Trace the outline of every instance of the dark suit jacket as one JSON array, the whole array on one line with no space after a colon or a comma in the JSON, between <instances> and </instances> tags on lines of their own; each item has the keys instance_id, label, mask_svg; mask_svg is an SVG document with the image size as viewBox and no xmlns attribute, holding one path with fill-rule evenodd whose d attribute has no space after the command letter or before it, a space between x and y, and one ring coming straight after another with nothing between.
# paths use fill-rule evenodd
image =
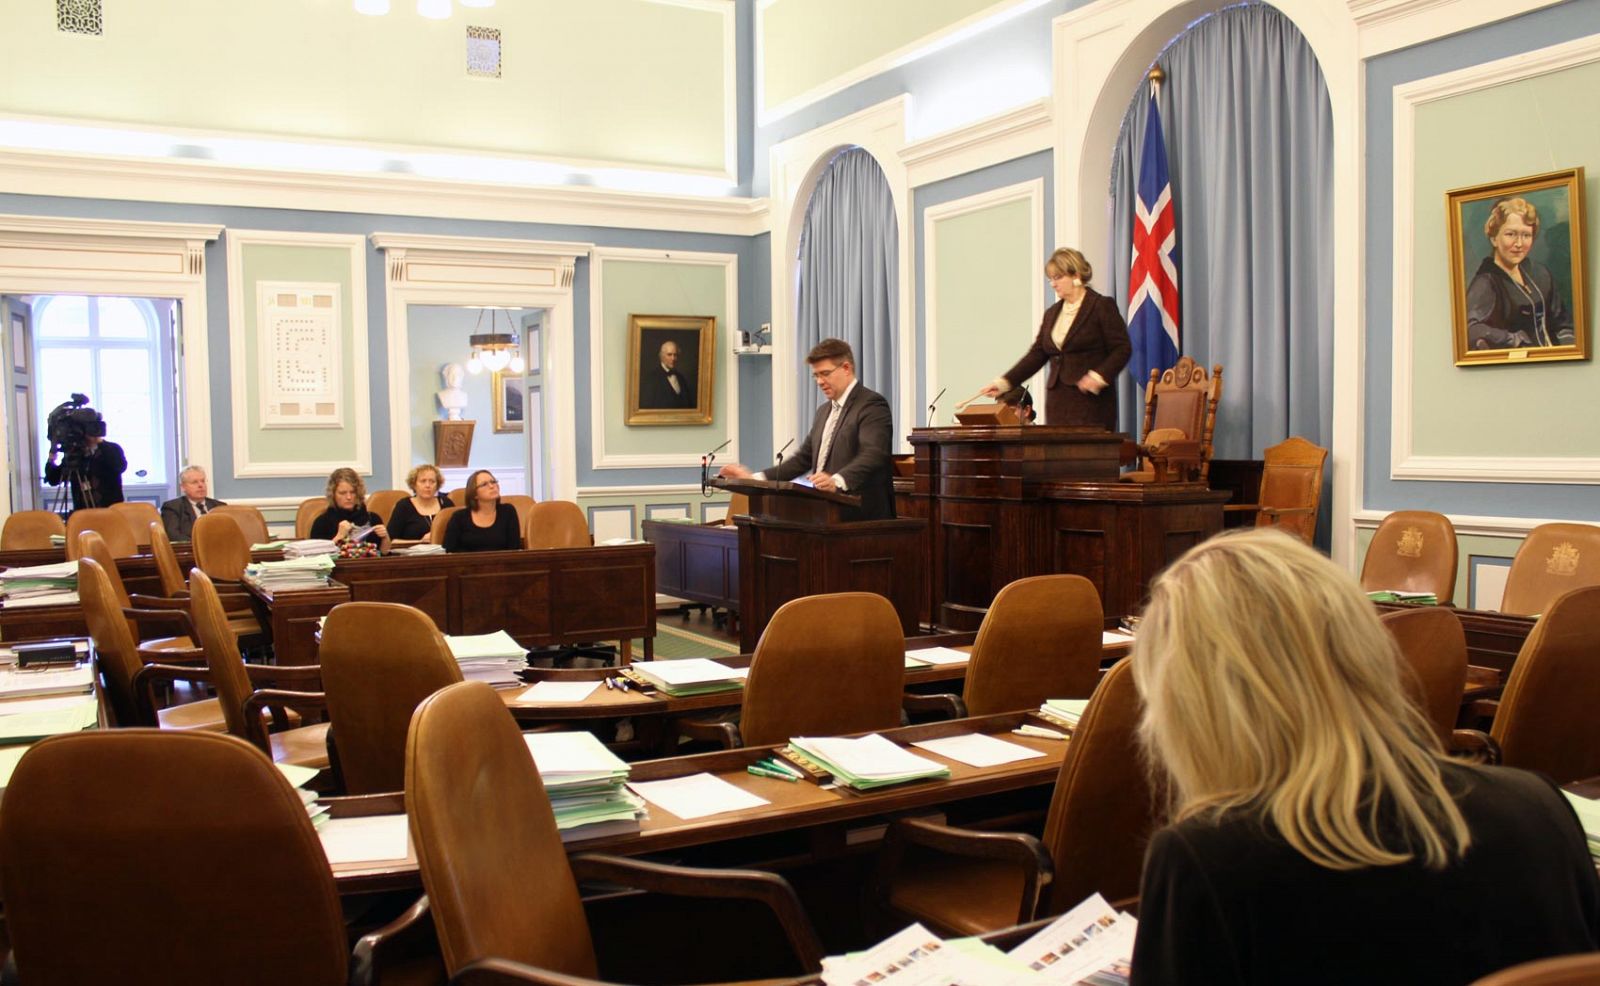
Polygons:
<instances>
[{"instance_id":1,"label":"dark suit jacket","mask_svg":"<svg viewBox=\"0 0 1600 986\"><path fill-rule=\"evenodd\" d=\"M1116 379L1131 357L1131 343L1124 320L1112 299L1087 288L1085 296L1066 338L1063 350L1057 350L1050 336L1064 303L1059 301L1046 311L1034 343L1017 364L1003 376L1014 387L1020 386L1049 362L1050 366L1045 386L1048 425L1096 425L1108 431L1115 430L1117 414ZM1097 396L1083 393L1077 389L1078 380L1091 369L1100 375L1108 384Z\"/></svg>"},{"instance_id":2,"label":"dark suit jacket","mask_svg":"<svg viewBox=\"0 0 1600 986\"><path fill-rule=\"evenodd\" d=\"M171 541L192 541L192 532L195 519L195 514L186 497L180 497L164 502L161 507L161 518L167 535ZM208 497L203 500L207 511L226 504L222 501Z\"/></svg>"},{"instance_id":3,"label":"dark suit jacket","mask_svg":"<svg viewBox=\"0 0 1600 986\"><path fill-rule=\"evenodd\" d=\"M697 404L697 391L690 375L680 370L676 372L682 393L674 392L668 381L668 376L661 368L658 362L653 361L642 370L640 385L640 409L671 409L694 408Z\"/></svg>"},{"instance_id":4,"label":"dark suit jacket","mask_svg":"<svg viewBox=\"0 0 1600 986\"><path fill-rule=\"evenodd\" d=\"M861 507L851 519L873 520L895 517L891 458L892 414L887 400L858 382L847 398L836 427L825 468L828 473L842 477L848 494L862 497ZM815 457L820 448L832 403L824 402L818 409L809 433L802 444L790 458L762 473L767 479L783 481L816 473Z\"/></svg>"}]
</instances>

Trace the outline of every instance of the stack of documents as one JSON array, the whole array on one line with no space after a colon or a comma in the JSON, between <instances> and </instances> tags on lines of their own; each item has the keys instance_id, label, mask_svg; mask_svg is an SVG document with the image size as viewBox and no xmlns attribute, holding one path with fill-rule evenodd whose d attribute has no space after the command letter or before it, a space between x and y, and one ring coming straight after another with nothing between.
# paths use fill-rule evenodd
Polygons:
<instances>
[{"instance_id":1,"label":"stack of documents","mask_svg":"<svg viewBox=\"0 0 1600 986\"><path fill-rule=\"evenodd\" d=\"M949 647L939 646L906 652L905 664L908 668L932 665L955 665L969 663L971 656L970 652L957 650Z\"/></svg>"},{"instance_id":2,"label":"stack of documents","mask_svg":"<svg viewBox=\"0 0 1600 986\"><path fill-rule=\"evenodd\" d=\"M555 733L528 733L524 738L543 781L557 825L564 841L636 831L646 813L645 802L625 788L631 768L590 733L582 731Z\"/></svg>"},{"instance_id":3,"label":"stack of documents","mask_svg":"<svg viewBox=\"0 0 1600 986\"><path fill-rule=\"evenodd\" d=\"M99 700L92 693L67 696L38 697L0 703L0 744L32 743L53 735L95 728L98 724Z\"/></svg>"},{"instance_id":4,"label":"stack of documents","mask_svg":"<svg viewBox=\"0 0 1600 986\"><path fill-rule=\"evenodd\" d=\"M88 663L72 667L0 671L0 698L10 699L38 696L54 696L83 695L93 690L93 669Z\"/></svg>"},{"instance_id":5,"label":"stack of documents","mask_svg":"<svg viewBox=\"0 0 1600 986\"><path fill-rule=\"evenodd\" d=\"M949 777L949 767L911 753L877 733L858 738L792 738L789 743L795 751L831 774L838 783L856 790L868 790L917 780Z\"/></svg>"},{"instance_id":6,"label":"stack of documents","mask_svg":"<svg viewBox=\"0 0 1600 986\"><path fill-rule=\"evenodd\" d=\"M66 536L63 534L49 534L49 540L52 547L64 547L66 543Z\"/></svg>"},{"instance_id":7,"label":"stack of documents","mask_svg":"<svg viewBox=\"0 0 1600 986\"><path fill-rule=\"evenodd\" d=\"M75 604L79 601L77 591L77 561L69 561L56 564L10 568L0 574L0 594L6 607L64 604Z\"/></svg>"},{"instance_id":8,"label":"stack of documents","mask_svg":"<svg viewBox=\"0 0 1600 986\"><path fill-rule=\"evenodd\" d=\"M337 555L338 547L333 541L325 539L305 539L286 542L283 547L285 558L290 559L305 558L326 555Z\"/></svg>"},{"instance_id":9,"label":"stack of documents","mask_svg":"<svg viewBox=\"0 0 1600 986\"><path fill-rule=\"evenodd\" d=\"M454 636L445 635L445 639L460 667L464 680L486 682L492 685L518 684L517 671L527 667L527 649L518 643L504 630L490 634Z\"/></svg>"},{"instance_id":10,"label":"stack of documents","mask_svg":"<svg viewBox=\"0 0 1600 986\"><path fill-rule=\"evenodd\" d=\"M290 542L283 540L276 540L253 544L250 547L252 552L263 551L269 551L285 549Z\"/></svg>"},{"instance_id":11,"label":"stack of documents","mask_svg":"<svg viewBox=\"0 0 1600 986\"><path fill-rule=\"evenodd\" d=\"M1069 733L1077 727L1089 703L1089 699L1051 699L1045 701L1040 707L1037 714L1047 721L1061 726L1067 729Z\"/></svg>"},{"instance_id":12,"label":"stack of documents","mask_svg":"<svg viewBox=\"0 0 1600 986\"><path fill-rule=\"evenodd\" d=\"M446 550L443 545L426 542L420 542L391 548L391 554L414 556L444 554Z\"/></svg>"},{"instance_id":13,"label":"stack of documents","mask_svg":"<svg viewBox=\"0 0 1600 986\"><path fill-rule=\"evenodd\" d=\"M1379 590L1368 593L1369 599L1375 602L1384 603L1402 603L1418 605L1438 605L1436 594L1429 592L1411 592L1399 590Z\"/></svg>"},{"instance_id":14,"label":"stack of documents","mask_svg":"<svg viewBox=\"0 0 1600 986\"><path fill-rule=\"evenodd\" d=\"M748 668L733 669L704 657L634 663L629 667L662 693L673 697L734 690L740 688L748 674Z\"/></svg>"},{"instance_id":15,"label":"stack of documents","mask_svg":"<svg viewBox=\"0 0 1600 986\"><path fill-rule=\"evenodd\" d=\"M243 578L264 589L279 590L313 589L326 587L334 568L335 561L329 554L310 557L285 558L285 560L253 563L247 566Z\"/></svg>"},{"instance_id":16,"label":"stack of documents","mask_svg":"<svg viewBox=\"0 0 1600 986\"><path fill-rule=\"evenodd\" d=\"M1600 802L1568 792L1563 792L1575 810L1585 832L1589 849L1595 859L1600 861Z\"/></svg>"},{"instance_id":17,"label":"stack of documents","mask_svg":"<svg viewBox=\"0 0 1600 986\"><path fill-rule=\"evenodd\" d=\"M282 773L300 797L316 829L322 829L329 820L327 807L317 803L318 796L315 792L307 790L302 786L314 778L320 772L313 768L276 762L273 766Z\"/></svg>"}]
</instances>

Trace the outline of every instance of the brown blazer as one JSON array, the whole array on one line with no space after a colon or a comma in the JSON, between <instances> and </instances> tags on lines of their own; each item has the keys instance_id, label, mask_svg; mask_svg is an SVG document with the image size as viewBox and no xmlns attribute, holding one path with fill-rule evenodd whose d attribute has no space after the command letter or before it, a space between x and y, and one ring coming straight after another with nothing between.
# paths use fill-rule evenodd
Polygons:
<instances>
[{"instance_id":1,"label":"brown blazer","mask_svg":"<svg viewBox=\"0 0 1600 986\"><path fill-rule=\"evenodd\" d=\"M1047 423L1054 425L1096 425L1108 431L1115 430L1117 413L1116 380L1131 356L1131 344L1124 321L1113 300L1088 288L1061 351L1056 348L1050 335L1064 303L1059 301L1046 311L1034 344L1003 377L1015 388L1049 363L1050 367L1045 386ZM1078 391L1077 381L1090 369L1098 373L1108 384L1097 396Z\"/></svg>"}]
</instances>

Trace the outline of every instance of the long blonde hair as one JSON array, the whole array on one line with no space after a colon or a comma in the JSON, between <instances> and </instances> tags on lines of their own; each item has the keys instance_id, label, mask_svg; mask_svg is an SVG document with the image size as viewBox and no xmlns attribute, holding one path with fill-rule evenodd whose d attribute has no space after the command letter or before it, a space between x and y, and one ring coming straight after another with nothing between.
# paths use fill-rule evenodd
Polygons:
<instances>
[{"instance_id":1,"label":"long blonde hair","mask_svg":"<svg viewBox=\"0 0 1600 986\"><path fill-rule=\"evenodd\" d=\"M1214 538L1190 550L1156 580L1134 645L1133 674L1146 703L1140 734L1153 759L1166 770L1177 818L1241 809L1260 813L1296 851L1318 865L1337 870L1420 861L1440 868L1466 851L1470 841L1467 826L1440 774L1441 751L1436 735L1403 690L1398 648L1351 576L1302 542L1266 528Z\"/></svg>"}]
</instances>

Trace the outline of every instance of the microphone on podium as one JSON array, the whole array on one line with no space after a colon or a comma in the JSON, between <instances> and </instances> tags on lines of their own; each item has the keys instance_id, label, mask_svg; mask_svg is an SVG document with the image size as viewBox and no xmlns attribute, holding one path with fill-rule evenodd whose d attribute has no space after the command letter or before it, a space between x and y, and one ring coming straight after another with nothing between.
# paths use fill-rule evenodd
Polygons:
<instances>
[{"instance_id":1,"label":"microphone on podium","mask_svg":"<svg viewBox=\"0 0 1600 986\"><path fill-rule=\"evenodd\" d=\"M716 453L721 451L731 444L731 437L720 445L701 456L701 490L702 496L708 496L709 472L710 465L715 461Z\"/></svg>"},{"instance_id":2,"label":"microphone on podium","mask_svg":"<svg viewBox=\"0 0 1600 986\"><path fill-rule=\"evenodd\" d=\"M775 456L775 462L781 464L784 452L792 445L794 444L795 439L791 438L783 447L779 449Z\"/></svg>"},{"instance_id":3,"label":"microphone on podium","mask_svg":"<svg viewBox=\"0 0 1600 986\"><path fill-rule=\"evenodd\" d=\"M947 387L940 390L929 403L928 410L927 427L934 427L934 419L936 407L938 402L946 392Z\"/></svg>"}]
</instances>

